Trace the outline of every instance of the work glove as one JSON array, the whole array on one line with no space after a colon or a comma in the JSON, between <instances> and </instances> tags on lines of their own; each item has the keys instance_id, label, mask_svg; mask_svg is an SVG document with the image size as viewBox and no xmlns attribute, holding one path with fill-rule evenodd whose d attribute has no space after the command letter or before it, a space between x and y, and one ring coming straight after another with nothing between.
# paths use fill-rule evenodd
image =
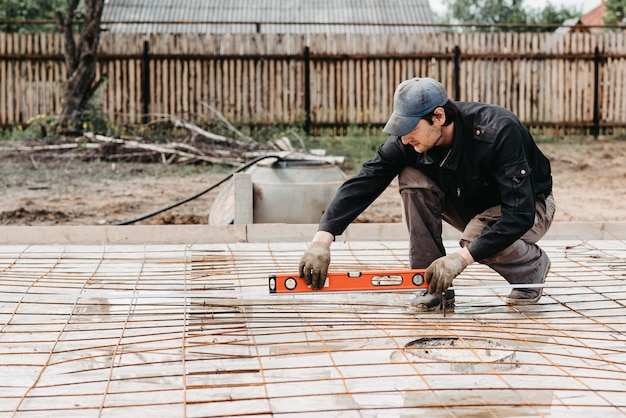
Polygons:
<instances>
[{"instance_id":1,"label":"work glove","mask_svg":"<svg viewBox=\"0 0 626 418\"><path fill-rule=\"evenodd\" d=\"M445 291L452 283L453 279L457 277L467 266L467 261L460 255L456 253L455 254L444 256L433 261L426 270L425 275L425 279L429 284L429 293L434 294L439 294Z\"/></svg>"},{"instance_id":2,"label":"work glove","mask_svg":"<svg viewBox=\"0 0 626 418\"><path fill-rule=\"evenodd\" d=\"M305 283L313 289L318 289L322 288L327 277L327 274L330 263L330 247L324 243L318 242L312 242L303 255L299 264L299 277L305 279Z\"/></svg>"}]
</instances>

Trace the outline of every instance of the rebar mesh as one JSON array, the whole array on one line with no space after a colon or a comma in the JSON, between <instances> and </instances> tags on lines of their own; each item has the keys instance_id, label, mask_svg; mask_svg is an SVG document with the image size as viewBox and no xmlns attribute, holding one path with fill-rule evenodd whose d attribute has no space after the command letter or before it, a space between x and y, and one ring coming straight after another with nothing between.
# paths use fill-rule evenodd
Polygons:
<instances>
[{"instance_id":1,"label":"rebar mesh","mask_svg":"<svg viewBox=\"0 0 626 418\"><path fill-rule=\"evenodd\" d=\"M455 282L456 306L446 314L413 312L408 306L413 294L398 292L361 292L338 294L268 294L268 275L295 271L305 243L140 246L122 245L17 245L0 247L0 416L275 416L297 414L301 416L530 416L620 416L626 414L626 320L623 311L626 298L626 243L617 240L605 241L548 241L540 243L553 260L543 297L536 306L508 307L504 302L509 290L507 282L485 266L473 264ZM337 242L332 249L333 270L399 269L408 267L405 242ZM416 351L416 341L452 341L453 347L436 344ZM493 342L489 348L477 347L475 341Z\"/></svg>"}]
</instances>

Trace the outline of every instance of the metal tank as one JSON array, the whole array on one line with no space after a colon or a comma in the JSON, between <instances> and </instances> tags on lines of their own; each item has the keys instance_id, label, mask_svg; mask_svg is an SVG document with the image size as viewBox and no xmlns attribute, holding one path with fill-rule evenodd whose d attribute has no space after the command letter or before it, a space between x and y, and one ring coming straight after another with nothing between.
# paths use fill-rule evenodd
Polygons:
<instances>
[{"instance_id":1,"label":"metal tank","mask_svg":"<svg viewBox=\"0 0 626 418\"><path fill-rule=\"evenodd\" d=\"M252 186L253 223L278 223L299 224L318 223L326 207L334 195L337 189L346 179L345 173L335 165L325 162L306 160L281 160L271 165L254 165L245 172L251 176ZM233 223L234 215L234 196L233 185L230 181L215 199L209 218L209 224L226 224Z\"/></svg>"}]
</instances>

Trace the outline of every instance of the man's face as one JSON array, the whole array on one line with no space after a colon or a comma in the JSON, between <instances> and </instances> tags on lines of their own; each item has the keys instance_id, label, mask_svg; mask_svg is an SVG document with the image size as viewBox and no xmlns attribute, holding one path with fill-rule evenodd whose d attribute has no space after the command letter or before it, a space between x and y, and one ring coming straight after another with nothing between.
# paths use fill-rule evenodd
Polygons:
<instances>
[{"instance_id":1,"label":"man's face","mask_svg":"<svg viewBox=\"0 0 626 418\"><path fill-rule=\"evenodd\" d=\"M442 126L434 118L432 126L427 120L421 119L412 131L401 138L403 144L413 146L416 152L421 153L427 152L427 151L436 146L441 145L442 139Z\"/></svg>"}]
</instances>

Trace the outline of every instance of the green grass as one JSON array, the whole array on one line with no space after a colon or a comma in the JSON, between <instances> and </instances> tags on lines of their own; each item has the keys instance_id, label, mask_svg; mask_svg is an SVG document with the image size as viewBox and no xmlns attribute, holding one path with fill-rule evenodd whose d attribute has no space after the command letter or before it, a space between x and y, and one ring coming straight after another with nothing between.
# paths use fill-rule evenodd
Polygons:
<instances>
[{"instance_id":1,"label":"green grass","mask_svg":"<svg viewBox=\"0 0 626 418\"><path fill-rule=\"evenodd\" d=\"M386 134L376 135L368 135L355 133L351 136L339 137L324 136L320 137L311 137L306 139L305 143L308 149L325 149L326 155L341 156L346 157L347 161L341 168L348 173L353 173L357 171L363 163L372 158L375 154L379 146L386 141L388 137Z\"/></svg>"}]
</instances>

